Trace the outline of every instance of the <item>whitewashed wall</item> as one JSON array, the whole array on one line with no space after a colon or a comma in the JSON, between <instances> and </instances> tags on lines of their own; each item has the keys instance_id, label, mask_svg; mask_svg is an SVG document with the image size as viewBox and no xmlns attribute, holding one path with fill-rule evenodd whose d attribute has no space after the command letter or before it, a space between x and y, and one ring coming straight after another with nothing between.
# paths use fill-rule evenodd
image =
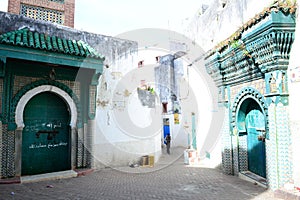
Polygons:
<instances>
[{"instance_id":1,"label":"whitewashed wall","mask_svg":"<svg viewBox=\"0 0 300 200\"><path fill-rule=\"evenodd\" d=\"M246 22L257 14L263 10L263 8L269 6L274 0L266 0L262 1L252 0L211 0L208 8L202 15L199 11L193 16L188 24L189 24L185 30L184 34L201 46L206 51L212 48L220 42L227 38L237 30ZM222 6L222 2L226 2L224 9Z\"/></svg>"},{"instance_id":2,"label":"whitewashed wall","mask_svg":"<svg viewBox=\"0 0 300 200\"><path fill-rule=\"evenodd\" d=\"M156 127L161 126L160 116L161 118L161 108L150 108L143 106L138 98L137 89L140 85L141 80L154 80L154 74L153 69L144 67L138 69L138 62L142 59L138 52L135 52L126 56L121 55L114 63L110 63L101 78L98 90L98 102L96 119L95 154L96 163L100 166L102 165L111 166L123 166L133 162L137 162L143 155L154 155L156 162L161 154L161 141L160 130Z\"/></svg>"}]
</instances>

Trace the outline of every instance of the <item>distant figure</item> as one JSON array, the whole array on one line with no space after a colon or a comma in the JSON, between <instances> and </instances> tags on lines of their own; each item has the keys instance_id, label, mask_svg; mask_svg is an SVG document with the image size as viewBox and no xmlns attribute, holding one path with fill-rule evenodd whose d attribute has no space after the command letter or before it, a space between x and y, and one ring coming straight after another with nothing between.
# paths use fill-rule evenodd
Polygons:
<instances>
[{"instance_id":1,"label":"distant figure","mask_svg":"<svg viewBox=\"0 0 300 200\"><path fill-rule=\"evenodd\" d=\"M170 147L171 137L169 133L165 138L167 150L167 153L170 154Z\"/></svg>"}]
</instances>

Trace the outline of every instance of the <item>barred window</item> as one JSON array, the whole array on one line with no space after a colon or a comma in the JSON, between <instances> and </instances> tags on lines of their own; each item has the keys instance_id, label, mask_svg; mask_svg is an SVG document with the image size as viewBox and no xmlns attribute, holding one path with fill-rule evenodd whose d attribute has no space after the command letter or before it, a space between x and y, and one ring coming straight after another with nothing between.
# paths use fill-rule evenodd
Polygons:
<instances>
[{"instance_id":1,"label":"barred window","mask_svg":"<svg viewBox=\"0 0 300 200\"><path fill-rule=\"evenodd\" d=\"M24 16L31 18L36 19L47 21L48 21L59 24L64 24L64 13L62 12L50 9L47 9L39 7L23 4L21 4L21 8L20 13L23 17Z\"/></svg>"}]
</instances>

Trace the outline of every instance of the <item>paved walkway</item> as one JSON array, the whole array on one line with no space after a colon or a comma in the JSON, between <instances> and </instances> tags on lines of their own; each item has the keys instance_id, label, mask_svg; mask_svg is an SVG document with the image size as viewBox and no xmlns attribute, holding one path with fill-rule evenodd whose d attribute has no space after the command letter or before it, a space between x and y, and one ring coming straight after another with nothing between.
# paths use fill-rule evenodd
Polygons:
<instances>
[{"instance_id":1,"label":"paved walkway","mask_svg":"<svg viewBox=\"0 0 300 200\"><path fill-rule=\"evenodd\" d=\"M150 199L186 199L215 200L243 200L258 199L267 200L275 199L273 193L259 186L236 177L222 174L221 170L208 168L204 165L197 167L185 165L182 154L183 149L173 149L170 155L163 155L161 160L153 168L141 167L132 168L130 167L108 168L99 170L85 176L66 179L18 184L12 184L0 185L0 200L19 199L25 200L28 199L35 199L44 200L48 199L65 200L70 199L74 200L79 199L91 200L106 199L131 199L141 200Z\"/></svg>"}]
</instances>

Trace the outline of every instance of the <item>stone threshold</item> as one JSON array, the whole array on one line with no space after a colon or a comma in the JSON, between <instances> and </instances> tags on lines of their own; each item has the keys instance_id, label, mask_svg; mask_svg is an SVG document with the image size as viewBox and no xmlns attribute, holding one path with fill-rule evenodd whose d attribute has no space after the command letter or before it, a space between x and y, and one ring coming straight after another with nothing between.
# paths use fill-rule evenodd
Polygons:
<instances>
[{"instance_id":1,"label":"stone threshold","mask_svg":"<svg viewBox=\"0 0 300 200\"><path fill-rule=\"evenodd\" d=\"M21 181L20 177L12 177L14 178L10 178L0 179L0 184L17 184L21 183Z\"/></svg>"},{"instance_id":2,"label":"stone threshold","mask_svg":"<svg viewBox=\"0 0 300 200\"><path fill-rule=\"evenodd\" d=\"M267 187L267 183L266 179L260 176L249 171L243 171L239 173L239 177L244 180L251 182L254 182L252 183L262 186L260 187L269 188Z\"/></svg>"},{"instance_id":3,"label":"stone threshold","mask_svg":"<svg viewBox=\"0 0 300 200\"><path fill-rule=\"evenodd\" d=\"M4 179L0 179L0 184L13 184L26 183L44 181L50 180L65 179L77 177L88 175L94 171L94 169L76 169L74 170L69 170L57 172L48 173L35 175L25 176L9 178Z\"/></svg>"}]
</instances>

